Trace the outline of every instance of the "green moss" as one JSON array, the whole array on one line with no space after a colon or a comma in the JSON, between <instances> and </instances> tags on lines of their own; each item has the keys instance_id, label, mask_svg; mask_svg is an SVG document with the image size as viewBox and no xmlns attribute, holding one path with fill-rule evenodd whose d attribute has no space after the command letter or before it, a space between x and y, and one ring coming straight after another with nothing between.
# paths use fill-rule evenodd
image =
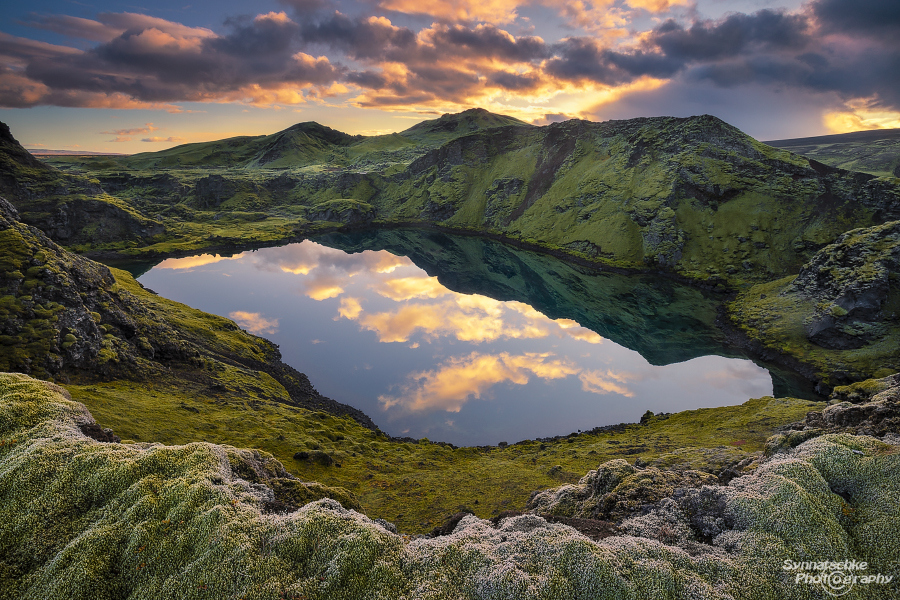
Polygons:
<instances>
[{"instance_id":1,"label":"green moss","mask_svg":"<svg viewBox=\"0 0 900 600\"><path fill-rule=\"evenodd\" d=\"M719 519L715 546L697 543L693 533L698 524L666 509L671 500L621 525L628 534L594 543L569 528L529 515L501 521L496 528L472 515L464 518L451 535L430 539L395 535L368 518L326 498L285 514L269 513L279 496L304 501L318 486L286 478L279 465L264 453L205 443L179 445L98 443L83 436L77 426L91 421L81 406L62 397L57 389L21 375L0 375L0 576L2 596L105 600L130 595L145 597L354 599L491 597L500 599L623 598L681 598L691 594L720 599L740 597L746 588L773 598L816 597L817 591L783 576L783 561L842 556L869 561L873 571L889 569L896 554L898 511L896 497L900 456L873 438L839 435L821 436L767 462L727 487L707 488L734 527ZM626 487L649 474L619 460L598 468L597 491ZM882 586L859 587L858 598L884 598L895 590Z\"/></svg>"}]
</instances>

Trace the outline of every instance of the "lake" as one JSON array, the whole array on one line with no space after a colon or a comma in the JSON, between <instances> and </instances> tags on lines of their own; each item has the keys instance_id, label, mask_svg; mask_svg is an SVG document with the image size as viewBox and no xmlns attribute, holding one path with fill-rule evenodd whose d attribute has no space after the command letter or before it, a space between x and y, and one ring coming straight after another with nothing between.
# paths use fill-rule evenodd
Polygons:
<instances>
[{"instance_id":1,"label":"lake","mask_svg":"<svg viewBox=\"0 0 900 600\"><path fill-rule=\"evenodd\" d=\"M387 433L471 446L566 434L608 424L638 421L645 411L664 412L736 404L771 393L810 397L802 382L776 370L763 368L727 344L714 322L717 298L662 277L602 274L543 254L519 250L491 240L414 230L389 230L351 234L333 234L289 245L224 256L208 254L165 260L141 274L138 281L164 296L236 321L242 328L278 343L286 363L307 374L321 394L362 409Z\"/></svg>"}]
</instances>

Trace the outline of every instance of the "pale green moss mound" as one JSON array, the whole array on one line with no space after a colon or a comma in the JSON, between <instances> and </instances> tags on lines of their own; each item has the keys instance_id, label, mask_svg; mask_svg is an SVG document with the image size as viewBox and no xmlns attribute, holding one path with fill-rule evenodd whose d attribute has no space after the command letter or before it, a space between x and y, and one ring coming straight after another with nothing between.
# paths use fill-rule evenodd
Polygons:
<instances>
[{"instance_id":1,"label":"pale green moss mound","mask_svg":"<svg viewBox=\"0 0 900 600\"><path fill-rule=\"evenodd\" d=\"M93 423L84 406L66 399L60 388L17 374L0 375L0 598L80 599L163 598L383 598L387 599L524 598L826 598L820 586L798 583L782 568L784 560L869 560L871 573L893 570L900 537L900 457L874 438L845 435L822 436L764 462L753 474L735 479L730 486L704 486L693 503L664 498L653 512L622 523L629 534L594 543L570 528L529 514L502 520L497 527L472 515L463 519L450 536L410 539L326 498L286 514L265 512L273 490L237 474L264 471L277 476L281 466L262 453L203 443L180 446L103 443L85 437L78 426ZM898 593L896 585L869 584L856 587L855 598L885 598ZM618 461L600 467L614 479L635 469ZM715 508L692 512L686 508L703 505Z\"/></svg>"}]
</instances>

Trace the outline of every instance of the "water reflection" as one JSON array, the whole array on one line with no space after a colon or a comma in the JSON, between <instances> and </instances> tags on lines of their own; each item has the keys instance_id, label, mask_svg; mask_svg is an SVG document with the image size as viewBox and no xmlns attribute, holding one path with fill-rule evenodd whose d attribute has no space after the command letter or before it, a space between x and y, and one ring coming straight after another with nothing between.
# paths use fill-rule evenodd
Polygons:
<instances>
[{"instance_id":1,"label":"water reflection","mask_svg":"<svg viewBox=\"0 0 900 600\"><path fill-rule=\"evenodd\" d=\"M323 394L361 408L392 434L477 444L567 433L580 428L638 419L644 410L665 411L736 403L773 392L769 373L749 361L713 356L697 357L702 349L721 345L711 324L714 304L695 291L645 278L599 277L546 257L476 244L465 238L410 237L409 232L387 232L374 238L326 238L327 243L356 251L352 254L311 241L224 257L211 255L166 260L140 278L142 282L166 296L230 318L249 331L267 336L280 345L286 362L307 373ZM663 364L676 360L681 363L655 367L642 354ZM491 291L491 297L469 293L476 289Z\"/></svg>"}]
</instances>

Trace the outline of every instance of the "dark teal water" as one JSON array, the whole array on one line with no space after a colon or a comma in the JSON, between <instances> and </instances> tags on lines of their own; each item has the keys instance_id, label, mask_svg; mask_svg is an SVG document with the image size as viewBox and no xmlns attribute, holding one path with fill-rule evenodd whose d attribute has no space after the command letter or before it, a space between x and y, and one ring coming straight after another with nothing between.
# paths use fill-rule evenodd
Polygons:
<instances>
[{"instance_id":1,"label":"dark teal water","mask_svg":"<svg viewBox=\"0 0 900 600\"><path fill-rule=\"evenodd\" d=\"M697 291L664 279L592 273L550 257L513 249L496 242L424 232L398 230L354 235L335 235L291 245L246 252L228 257L209 255L163 261L139 277L142 283L162 295L212 313L230 317L247 330L279 343L285 362L308 374L320 393L359 408L390 434L472 445L550 436L638 419L647 409L657 412L736 404L774 392L771 373L728 347L713 324L716 302ZM786 385L779 375L775 385Z\"/></svg>"}]
</instances>

